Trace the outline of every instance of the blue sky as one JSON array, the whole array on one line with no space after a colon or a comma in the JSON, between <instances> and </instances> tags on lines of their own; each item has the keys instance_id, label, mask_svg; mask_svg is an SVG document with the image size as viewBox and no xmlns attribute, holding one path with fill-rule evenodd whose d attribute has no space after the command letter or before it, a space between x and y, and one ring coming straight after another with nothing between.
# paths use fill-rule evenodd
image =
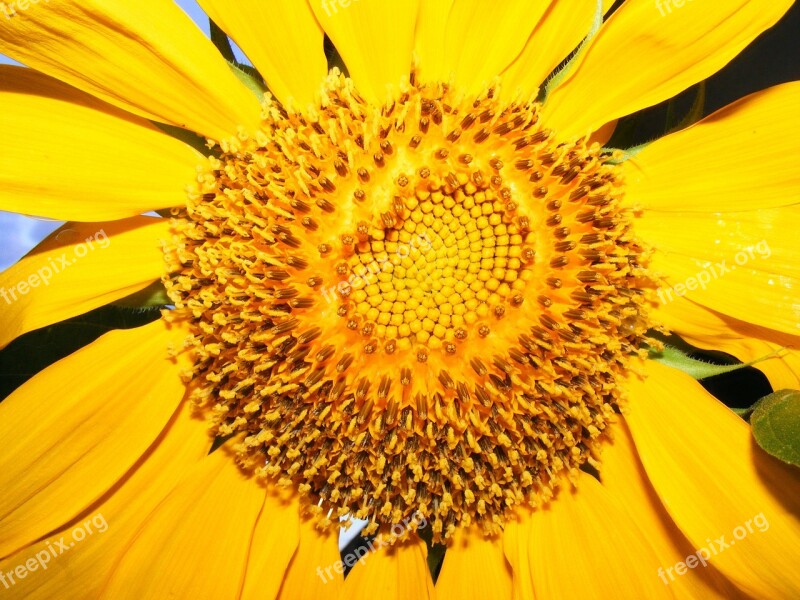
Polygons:
<instances>
[{"instance_id":1,"label":"blue sky","mask_svg":"<svg viewBox=\"0 0 800 600\"><path fill-rule=\"evenodd\" d=\"M5 269L25 254L49 233L59 226L58 222L44 220L25 217L0 211L0 238L3 242L0 246L0 271ZM208 35L208 19L194 0L175 0L181 6ZM10 59L0 55L0 64L15 64Z\"/></svg>"}]
</instances>

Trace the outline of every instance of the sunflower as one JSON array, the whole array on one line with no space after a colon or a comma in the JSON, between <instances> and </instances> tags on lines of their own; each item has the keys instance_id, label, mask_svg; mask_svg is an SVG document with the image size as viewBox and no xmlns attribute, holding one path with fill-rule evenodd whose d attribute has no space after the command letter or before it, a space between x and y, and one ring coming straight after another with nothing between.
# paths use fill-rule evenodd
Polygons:
<instances>
[{"instance_id":1,"label":"sunflower","mask_svg":"<svg viewBox=\"0 0 800 600\"><path fill-rule=\"evenodd\" d=\"M0 106L7 142L0 172L0 209L70 222L3 275L2 345L29 332L160 285L170 297L158 321L111 332L45 369L1 403L0 591L14 598L367 598L800 598L797 472L753 445L748 425L683 372L650 358L666 332L749 361L798 343L797 203L800 84L784 84L750 96L629 154L603 148L616 119L663 101L715 73L788 10L791 1L697 0L662 10L650 0L627 0L603 22L612 2L507 2L501 7L476 0L200 1L208 16L245 51L270 89L256 96L182 11L169 0L51 0L22 6L0 22L0 50L28 67L0 67ZM789 349L758 364L776 389L800 385L797 353ZM363 519L370 548L342 558L337 545L340 524ZM431 548L446 554L435 584L426 560ZM750 259L710 278L708 270L750 250ZM327 66L325 42L337 49L345 71Z\"/></svg>"}]
</instances>

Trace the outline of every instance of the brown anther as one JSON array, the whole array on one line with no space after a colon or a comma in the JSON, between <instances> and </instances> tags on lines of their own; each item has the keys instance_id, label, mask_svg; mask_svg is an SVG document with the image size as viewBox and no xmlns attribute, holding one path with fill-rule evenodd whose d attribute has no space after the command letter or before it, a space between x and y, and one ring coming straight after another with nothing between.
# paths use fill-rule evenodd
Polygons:
<instances>
[{"instance_id":1,"label":"brown anther","mask_svg":"<svg viewBox=\"0 0 800 600\"><path fill-rule=\"evenodd\" d=\"M480 144L487 140L490 136L490 132L485 129L481 129L473 136L473 140L476 144Z\"/></svg>"},{"instance_id":2,"label":"brown anther","mask_svg":"<svg viewBox=\"0 0 800 600\"><path fill-rule=\"evenodd\" d=\"M445 148L439 148L434 154L435 158L442 160L446 159L449 155L449 150Z\"/></svg>"},{"instance_id":3,"label":"brown anther","mask_svg":"<svg viewBox=\"0 0 800 600\"><path fill-rule=\"evenodd\" d=\"M282 281L287 279L290 277L289 273L283 270L277 269L271 269L264 272L267 279L275 281Z\"/></svg>"},{"instance_id":4,"label":"brown anther","mask_svg":"<svg viewBox=\"0 0 800 600\"><path fill-rule=\"evenodd\" d=\"M539 315L539 320L542 325L548 329L555 330L560 328L560 324L554 319L550 316L546 314Z\"/></svg>"},{"instance_id":5,"label":"brown anther","mask_svg":"<svg viewBox=\"0 0 800 600\"><path fill-rule=\"evenodd\" d=\"M577 246L576 242L570 241L563 241L561 242L557 242L554 246L555 251L561 253L568 252L574 250Z\"/></svg>"},{"instance_id":6,"label":"brown anther","mask_svg":"<svg viewBox=\"0 0 800 600\"><path fill-rule=\"evenodd\" d=\"M427 167L421 167L418 171L419 176L424 179L426 179L430 176L431 172L429 168Z\"/></svg>"},{"instance_id":7,"label":"brown anther","mask_svg":"<svg viewBox=\"0 0 800 600\"><path fill-rule=\"evenodd\" d=\"M318 180L320 185L326 192L331 193L336 190L336 186L327 177L323 176Z\"/></svg>"},{"instance_id":8,"label":"brown anther","mask_svg":"<svg viewBox=\"0 0 800 600\"><path fill-rule=\"evenodd\" d=\"M481 360L478 358L474 358L470 360L470 365L472 368L479 376L483 376L487 374L488 370Z\"/></svg>"},{"instance_id":9,"label":"brown anther","mask_svg":"<svg viewBox=\"0 0 800 600\"><path fill-rule=\"evenodd\" d=\"M334 212L335 206L331 202L323 198L319 198L321 199L317 199L316 204L322 210L329 213Z\"/></svg>"},{"instance_id":10,"label":"brown anther","mask_svg":"<svg viewBox=\"0 0 800 600\"><path fill-rule=\"evenodd\" d=\"M467 165L470 164L473 160L473 156L470 154L461 154L459 157L459 161L463 164Z\"/></svg>"},{"instance_id":11,"label":"brown anther","mask_svg":"<svg viewBox=\"0 0 800 600\"><path fill-rule=\"evenodd\" d=\"M568 237L571 233L569 227L563 226L553 230L553 236L558 239L562 239Z\"/></svg>"},{"instance_id":12,"label":"brown anther","mask_svg":"<svg viewBox=\"0 0 800 600\"><path fill-rule=\"evenodd\" d=\"M362 183L368 183L370 180L370 174L369 172L366 168L362 167L357 170L357 174L359 179Z\"/></svg>"},{"instance_id":13,"label":"brown anther","mask_svg":"<svg viewBox=\"0 0 800 600\"><path fill-rule=\"evenodd\" d=\"M324 255L330 252L332 247L328 244L324 243L320 244L319 244L317 248L320 255Z\"/></svg>"},{"instance_id":14,"label":"brown anther","mask_svg":"<svg viewBox=\"0 0 800 600\"><path fill-rule=\"evenodd\" d=\"M491 159L490 159L489 163L492 168L497 171L501 170L503 167L503 163L499 158L495 157Z\"/></svg>"},{"instance_id":15,"label":"brown anther","mask_svg":"<svg viewBox=\"0 0 800 600\"><path fill-rule=\"evenodd\" d=\"M546 221L546 225L553 227L554 226L558 225L562 222L563 218L560 214L552 214Z\"/></svg>"},{"instance_id":16,"label":"brown anther","mask_svg":"<svg viewBox=\"0 0 800 600\"><path fill-rule=\"evenodd\" d=\"M316 231L318 228L318 224L310 217L305 217L301 220L301 224L307 229L311 231Z\"/></svg>"},{"instance_id":17,"label":"brown anther","mask_svg":"<svg viewBox=\"0 0 800 600\"><path fill-rule=\"evenodd\" d=\"M359 189L357 189L353 192L353 196L355 200L359 202L363 202L366 198L366 194L363 190Z\"/></svg>"},{"instance_id":18,"label":"brown anther","mask_svg":"<svg viewBox=\"0 0 800 600\"><path fill-rule=\"evenodd\" d=\"M297 211L301 213L305 213L310 210L310 206L306 203L300 200L296 199L292 199L290 202L290 206Z\"/></svg>"},{"instance_id":19,"label":"brown anther","mask_svg":"<svg viewBox=\"0 0 800 600\"><path fill-rule=\"evenodd\" d=\"M463 340L467 338L467 331L463 328L460 327L455 330L454 335L458 340Z\"/></svg>"},{"instance_id":20,"label":"brown anther","mask_svg":"<svg viewBox=\"0 0 800 600\"><path fill-rule=\"evenodd\" d=\"M527 170L533 167L534 165L533 161L529 159L520 159L515 162L515 168L519 170Z\"/></svg>"},{"instance_id":21,"label":"brown anther","mask_svg":"<svg viewBox=\"0 0 800 600\"><path fill-rule=\"evenodd\" d=\"M490 334L491 331L488 325L481 325L479 328L478 332L480 336L485 338L486 337Z\"/></svg>"},{"instance_id":22,"label":"brown anther","mask_svg":"<svg viewBox=\"0 0 800 600\"><path fill-rule=\"evenodd\" d=\"M423 363L427 362L428 358L428 354L426 350L424 349L419 349L416 354L416 358L418 362Z\"/></svg>"},{"instance_id":23,"label":"brown anther","mask_svg":"<svg viewBox=\"0 0 800 600\"><path fill-rule=\"evenodd\" d=\"M300 257L296 256L289 256L286 261L287 265L293 268L300 270L306 269L309 265L308 261Z\"/></svg>"},{"instance_id":24,"label":"brown anther","mask_svg":"<svg viewBox=\"0 0 800 600\"><path fill-rule=\"evenodd\" d=\"M334 163L334 167L340 177L345 177L348 175L349 171L346 163L341 160L337 159Z\"/></svg>"},{"instance_id":25,"label":"brown anther","mask_svg":"<svg viewBox=\"0 0 800 600\"><path fill-rule=\"evenodd\" d=\"M409 181L408 177L404 175L401 174L397 179L397 185L401 187L404 187L408 185Z\"/></svg>"}]
</instances>

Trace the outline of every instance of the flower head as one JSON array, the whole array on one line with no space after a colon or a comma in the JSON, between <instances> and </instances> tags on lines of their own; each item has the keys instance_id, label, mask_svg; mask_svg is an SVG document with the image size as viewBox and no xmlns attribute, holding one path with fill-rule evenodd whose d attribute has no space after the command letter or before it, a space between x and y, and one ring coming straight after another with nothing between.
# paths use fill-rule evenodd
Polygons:
<instances>
[{"instance_id":1,"label":"flower head","mask_svg":"<svg viewBox=\"0 0 800 600\"><path fill-rule=\"evenodd\" d=\"M255 99L215 50L168 0L143 0L136 12L115 0L53 0L0 22L0 49L31 66L0 68L0 111L10 116L10 137L21 150L0 167L0 209L73 221L0 278L7 301L5 341L118 299L131 303L163 284L162 316L151 324L110 333L44 370L0 405L0 431L12 444L0 461L5 497L0 503L0 581L22 597L110 597L306 598L340 593L359 598L380 589L398 598L721 597L794 597L800 586L791 568L798 538L796 472L751 446L748 426L683 373L652 359L670 330L699 347L718 347L761 367L776 387L800 386L793 347L798 341L796 268L791 241L796 220L798 123L777 120L800 100L797 83L765 90L632 153L603 148L616 119L668 98L715 72L786 11L791 2L704 2L662 10L643 0L627 0L604 22L603 2L512 2L500 8L476 0L230 3L203 0L205 11L247 52L271 91ZM64 566L28 579L1 579L46 545L66 549L65 537L101 520L108 528L59 559ZM370 553L340 560L335 539L341 520L363 519ZM29 295L16 282L64 264ZM52 405L40 402L58 381L81 378ZM345 72L325 65L322 36L340 52ZM446 557L435 584L424 559L443 549ZM763 243L771 250L739 261L737 252ZM727 259L744 268L708 274ZM171 218L139 216L155 208Z\"/></svg>"}]
</instances>

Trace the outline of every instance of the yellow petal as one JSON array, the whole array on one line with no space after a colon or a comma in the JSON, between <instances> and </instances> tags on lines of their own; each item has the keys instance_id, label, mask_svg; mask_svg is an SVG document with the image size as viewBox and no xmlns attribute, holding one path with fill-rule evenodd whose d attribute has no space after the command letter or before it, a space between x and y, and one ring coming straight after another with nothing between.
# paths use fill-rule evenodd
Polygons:
<instances>
[{"instance_id":1,"label":"yellow petal","mask_svg":"<svg viewBox=\"0 0 800 600\"><path fill-rule=\"evenodd\" d=\"M28 600L50 600L57 598L68 600L107 597L101 595L104 584L123 553L129 548L132 538L155 508L187 473L207 456L211 441L207 433L208 425L205 421L191 417L192 404L184 403L166 430L122 480L98 502L89 507L80 515L43 540L32 544L0 562L0 572L6 573L38 556L46 568L38 566L23 579L10 586L5 594L12 598L22 597ZM73 547L69 545L75 531L80 528L86 531L87 525L94 531ZM55 550L55 555L47 559L50 547ZM69 547L65 551L58 542L63 542Z\"/></svg>"},{"instance_id":2,"label":"yellow petal","mask_svg":"<svg viewBox=\"0 0 800 600\"><path fill-rule=\"evenodd\" d=\"M449 15L445 32L445 48L446 70L454 74L454 80L459 89L466 93L479 93L509 66L523 50L533 31L551 4L548 0L512 0L504 3L502 11L493 3L482 0L455 0Z\"/></svg>"},{"instance_id":3,"label":"yellow petal","mask_svg":"<svg viewBox=\"0 0 800 600\"><path fill-rule=\"evenodd\" d=\"M696 549L710 555L709 562L746 593L759 598L800 598L800 575L796 568L797 550L800 546L800 481L796 470L768 456L756 446L746 423L709 394L687 374L647 360L647 380L631 378L628 383L630 410L626 416L636 447L649 479L670 515Z\"/></svg>"},{"instance_id":4,"label":"yellow petal","mask_svg":"<svg viewBox=\"0 0 800 600\"><path fill-rule=\"evenodd\" d=\"M515 535L517 544L527 544L527 552L508 553L515 580L519 577L532 577L532 582L522 582L519 586L530 591L519 597L541 600L573 598L605 600L609 598L673 598L671 592L656 575L660 564L646 537L595 478L580 472L578 489L571 489L567 483L554 499L546 505L523 516ZM520 564L517 560L525 558L526 553L528 565Z\"/></svg>"},{"instance_id":5,"label":"yellow petal","mask_svg":"<svg viewBox=\"0 0 800 600\"><path fill-rule=\"evenodd\" d=\"M390 2L383 0L310 0L310 4L318 20L340 53L360 94L373 103L387 100L387 85L396 88L408 79L412 63L415 28L420 0L394 0Z\"/></svg>"},{"instance_id":6,"label":"yellow petal","mask_svg":"<svg viewBox=\"0 0 800 600\"><path fill-rule=\"evenodd\" d=\"M343 575L332 567L337 564L342 566L338 549L338 536L336 532L318 530L313 519L300 518L300 539L298 547L285 575L278 600L294 600L302 598L337 598L343 583Z\"/></svg>"},{"instance_id":7,"label":"yellow petal","mask_svg":"<svg viewBox=\"0 0 800 600\"><path fill-rule=\"evenodd\" d=\"M323 32L315 18L308 3L303 1L289 2L282 0L240 0L235 3L224 0L200 0L199 3L204 10L243 50L265 79L271 92L284 104L293 97L301 109L313 101L327 73L327 63L323 49Z\"/></svg>"},{"instance_id":8,"label":"yellow petal","mask_svg":"<svg viewBox=\"0 0 800 600\"><path fill-rule=\"evenodd\" d=\"M800 228L800 205L739 212L701 212L645 211L635 223L635 230L640 238L656 249L649 267L663 278L662 286L657 292L660 303L668 303L683 296L709 308L744 321L793 335L800 335L800 256L797 252L797 232Z\"/></svg>"},{"instance_id":9,"label":"yellow petal","mask_svg":"<svg viewBox=\"0 0 800 600\"><path fill-rule=\"evenodd\" d=\"M0 433L4 442L4 450L0 457L0 471L3 493L0 497L0 556L5 556L69 521L107 492L143 455L167 424L183 397L184 386L180 378L180 368L187 367L167 358L168 346L182 340L186 333L166 329L162 320L137 329L111 332L90 345L54 364L23 385L0 405Z\"/></svg>"},{"instance_id":10,"label":"yellow petal","mask_svg":"<svg viewBox=\"0 0 800 600\"><path fill-rule=\"evenodd\" d=\"M514 61L502 74L502 92L505 97L512 98L521 92L524 98L536 93L549 74L577 47L590 31L597 9L597 0L576 0L572 2L553 2L533 31L519 56Z\"/></svg>"},{"instance_id":11,"label":"yellow petal","mask_svg":"<svg viewBox=\"0 0 800 600\"><path fill-rule=\"evenodd\" d=\"M472 528L467 531L460 529L455 532L453 542L448 546L440 573L436 583L436 593L441 599L456 598L462 600L484 600L488 598L499 600L512 600L512 575L510 566L504 555L502 537L486 538L478 531Z\"/></svg>"},{"instance_id":12,"label":"yellow petal","mask_svg":"<svg viewBox=\"0 0 800 600\"><path fill-rule=\"evenodd\" d=\"M725 352L744 362L749 362L767 357L754 365L766 375L773 389L800 389L800 336L792 336L758 326L723 315L695 303L685 298L677 298L673 301L660 305L652 314L655 319L693 345L700 348Z\"/></svg>"},{"instance_id":13,"label":"yellow petal","mask_svg":"<svg viewBox=\"0 0 800 600\"><path fill-rule=\"evenodd\" d=\"M390 546L379 547L380 542L374 541L375 550L364 556L353 568L346 580L340 596L341 600L369 600L375 598L384 598L388 600L432 600L437 597L427 564L427 550L424 542L413 533L407 541L398 541Z\"/></svg>"},{"instance_id":14,"label":"yellow petal","mask_svg":"<svg viewBox=\"0 0 800 600\"><path fill-rule=\"evenodd\" d=\"M792 82L755 93L732 104L688 128L655 141L630 160L623 163L626 177L626 198L647 210L700 212L752 210L784 206L797 203L800 196L800 172L797 167L797 158L800 153L800 119L797 115L797 108L800 104L800 82Z\"/></svg>"},{"instance_id":15,"label":"yellow petal","mask_svg":"<svg viewBox=\"0 0 800 600\"><path fill-rule=\"evenodd\" d=\"M526 511L520 511L519 520L511 521L506 523L503 535L504 554L512 570L512 600L536 600L533 584L534 580L531 568L531 556L532 548L529 538L529 527L530 523L529 516Z\"/></svg>"},{"instance_id":16,"label":"yellow petal","mask_svg":"<svg viewBox=\"0 0 800 600\"><path fill-rule=\"evenodd\" d=\"M734 0L723 2L712 0L686 0L680 8L674 0L626 0L601 28L582 57L566 78L548 97L543 116L544 122L564 136L584 136L609 121L653 105L672 97L721 69L756 37L777 22L792 4L792 0L777 0L767 3L756 0Z\"/></svg>"},{"instance_id":17,"label":"yellow petal","mask_svg":"<svg viewBox=\"0 0 800 600\"><path fill-rule=\"evenodd\" d=\"M283 500L280 496L274 493L268 493L265 497L264 504L257 521L248 557L245 578L240 600L273 600L277 597L285 576L289 564L298 547L300 538L299 507L297 503ZM313 577L309 572L308 577Z\"/></svg>"},{"instance_id":18,"label":"yellow petal","mask_svg":"<svg viewBox=\"0 0 800 600\"><path fill-rule=\"evenodd\" d=\"M30 5L28 9L14 17L0 19L0 51L19 62L59 79L112 104L146 118L183 127L216 139L235 135L240 124L254 129L260 122L260 107L256 98L236 79L221 56L177 4L168 0L139 0L134 4L108 0L53 0Z\"/></svg>"},{"instance_id":19,"label":"yellow petal","mask_svg":"<svg viewBox=\"0 0 800 600\"><path fill-rule=\"evenodd\" d=\"M696 566L680 576L674 570L670 573L665 569L683 561L696 550L673 522L649 481L639 459L626 423L622 421L614 426L614 441L603 446L602 461L600 472L602 484L632 521L645 535L664 569L658 571L658 576L664 584L669 586L676 598L715 598L727 600L741 596L733 585L712 566Z\"/></svg>"},{"instance_id":20,"label":"yellow petal","mask_svg":"<svg viewBox=\"0 0 800 600\"><path fill-rule=\"evenodd\" d=\"M166 598L203 598L222 600L238 598L255 524L264 502L265 490L258 482L242 473L226 450L222 449L211 454L188 475L151 514L125 553L105 587L103 597L162 600ZM279 529L283 524L278 522L273 525Z\"/></svg>"},{"instance_id":21,"label":"yellow petal","mask_svg":"<svg viewBox=\"0 0 800 600\"><path fill-rule=\"evenodd\" d=\"M446 59L446 47L444 33L446 29L447 21L454 0L427 0L420 3L415 39L415 52L420 79L427 81L447 81L449 77L448 63Z\"/></svg>"},{"instance_id":22,"label":"yellow petal","mask_svg":"<svg viewBox=\"0 0 800 600\"><path fill-rule=\"evenodd\" d=\"M29 254L0 275L0 293L3 309L0 314L0 347L26 332L79 315L140 290L160 278L165 269L164 255L159 244L171 236L169 220L147 217L134 217L126 220L106 223L68 223L52 234Z\"/></svg>"},{"instance_id":23,"label":"yellow petal","mask_svg":"<svg viewBox=\"0 0 800 600\"><path fill-rule=\"evenodd\" d=\"M32 69L2 65L0 69L0 117L6 143L0 151L0 210L64 220L97 221L118 219L184 203L186 188L195 178L200 155L188 146L163 133L145 120L130 114Z\"/></svg>"}]
</instances>

